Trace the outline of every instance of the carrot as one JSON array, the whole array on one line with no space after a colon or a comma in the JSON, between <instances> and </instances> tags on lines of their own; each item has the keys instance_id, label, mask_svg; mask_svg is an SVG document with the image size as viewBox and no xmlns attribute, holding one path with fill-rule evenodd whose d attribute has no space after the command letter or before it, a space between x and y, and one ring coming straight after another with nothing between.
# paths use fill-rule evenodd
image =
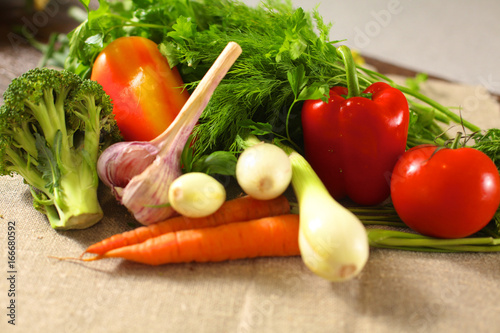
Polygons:
<instances>
[{"instance_id":1,"label":"carrot","mask_svg":"<svg viewBox=\"0 0 500 333\"><path fill-rule=\"evenodd\" d=\"M180 230L206 228L228 223L247 221L265 217L286 214L290 212L290 206L288 200L283 196L270 200L258 200L249 196L246 196L226 201L214 214L201 218L189 218L181 216L176 217L147 226L137 228L133 230L112 236L88 247L84 253L103 254L113 249L140 243L163 234Z\"/></svg>"},{"instance_id":2,"label":"carrot","mask_svg":"<svg viewBox=\"0 0 500 333\"><path fill-rule=\"evenodd\" d=\"M229 260L259 257L280 256L296 256L300 254L298 242L299 215L293 214L283 215L242 222L237 222L208 228L184 230L167 233L147 240L141 243L114 249L96 257L81 259L85 261L91 261L106 258L121 258L140 263L152 265L158 265L170 263L203 262L215 262Z\"/></svg>"}]
</instances>

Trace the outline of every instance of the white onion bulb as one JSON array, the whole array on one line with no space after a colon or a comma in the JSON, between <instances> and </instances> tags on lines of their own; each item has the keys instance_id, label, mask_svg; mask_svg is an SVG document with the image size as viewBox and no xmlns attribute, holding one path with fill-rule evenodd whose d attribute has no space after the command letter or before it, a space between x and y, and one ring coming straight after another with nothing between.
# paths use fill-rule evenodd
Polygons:
<instances>
[{"instance_id":1,"label":"white onion bulb","mask_svg":"<svg viewBox=\"0 0 500 333\"><path fill-rule=\"evenodd\" d=\"M292 175L292 170L290 161L287 155L282 149L275 145L268 143L260 142L244 150L238 159L236 167L236 178L238 183L245 193L252 197L261 200L267 200L275 198L284 193L290 184Z\"/></svg>"},{"instance_id":2,"label":"white onion bulb","mask_svg":"<svg viewBox=\"0 0 500 333\"><path fill-rule=\"evenodd\" d=\"M169 201L173 209L184 216L193 218L204 217L212 214L219 209L226 199L226 192L224 186L213 177L204 173L196 172L190 172L182 175L172 182L169 189Z\"/></svg>"}]
</instances>

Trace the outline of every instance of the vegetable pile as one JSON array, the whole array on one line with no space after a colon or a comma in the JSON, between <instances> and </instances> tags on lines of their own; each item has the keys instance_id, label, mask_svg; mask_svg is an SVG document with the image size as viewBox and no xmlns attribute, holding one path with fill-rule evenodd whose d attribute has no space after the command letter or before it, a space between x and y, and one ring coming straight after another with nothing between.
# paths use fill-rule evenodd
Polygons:
<instances>
[{"instance_id":1,"label":"vegetable pile","mask_svg":"<svg viewBox=\"0 0 500 333\"><path fill-rule=\"evenodd\" d=\"M216 261L264 256L299 256L313 273L332 281L344 281L359 275L369 258L369 246L424 251L500 251L500 234L493 220L500 204L499 148L500 129L483 130L418 91L419 76L403 86L357 62L350 49L329 37L331 28L316 10L311 12L293 8L290 1L268 0L253 8L235 0L135 0L125 3L100 0L98 9L88 11L88 18L69 34L50 39L63 44L49 46L50 52L44 59L53 63L63 58L63 71L36 70L13 82L6 93L1 119L3 173L19 172L32 187L36 207L43 208L55 228L88 227L102 217L95 193L98 177L144 226L90 246L84 254L96 254L82 259L88 261L118 257L152 265L191 261ZM226 192L216 175L233 176L246 196L226 201ZM467 148L450 149L445 127L457 123L472 134L456 138L453 148L470 143ZM283 195L289 187L293 188L298 211L291 211L289 202ZM38 114L41 109L59 122L49 126ZM364 226L383 225L415 229L408 232ZM99 150L120 136L125 139L106 148L98 158ZM12 130L6 125L13 119L18 126ZM84 223L78 214L93 217ZM77 173L80 184L73 184Z\"/></svg>"}]
</instances>

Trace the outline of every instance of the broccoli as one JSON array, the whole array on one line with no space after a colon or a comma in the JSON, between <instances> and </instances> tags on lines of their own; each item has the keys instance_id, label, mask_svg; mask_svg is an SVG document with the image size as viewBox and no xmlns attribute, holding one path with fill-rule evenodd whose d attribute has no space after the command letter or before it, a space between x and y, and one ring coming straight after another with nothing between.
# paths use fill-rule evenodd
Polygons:
<instances>
[{"instance_id":1,"label":"broccoli","mask_svg":"<svg viewBox=\"0 0 500 333\"><path fill-rule=\"evenodd\" d=\"M102 218L103 212L98 200L97 190L99 182L96 167L98 156L104 147L121 139L112 111L112 104L109 97L97 82L83 79L71 72L45 68L35 68L12 80L3 96L5 102L0 108L0 175L8 175L19 174L30 187L35 208L45 214L54 229L82 229L92 226Z\"/></svg>"}]
</instances>

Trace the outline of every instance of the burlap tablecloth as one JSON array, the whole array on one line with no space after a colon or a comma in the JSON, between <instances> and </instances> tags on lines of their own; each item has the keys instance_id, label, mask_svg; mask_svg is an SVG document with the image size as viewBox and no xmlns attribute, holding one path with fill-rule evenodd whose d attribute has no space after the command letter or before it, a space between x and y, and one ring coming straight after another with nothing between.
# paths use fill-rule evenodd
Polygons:
<instances>
[{"instance_id":1,"label":"burlap tablecloth","mask_svg":"<svg viewBox=\"0 0 500 333\"><path fill-rule=\"evenodd\" d=\"M204 264L180 264L151 267L115 259L86 263L56 260L49 256L77 256L89 245L111 235L131 229L135 224L124 208L116 204L105 187L99 191L106 217L100 223L86 230L58 232L51 229L45 217L33 209L29 190L19 177L0 177L0 332L374 332L498 332L500 328L500 254L435 254L373 249L365 269L357 279L343 283L330 283L310 273L299 258L268 258ZM424 87L426 93L447 105L463 106L462 116L484 127L500 127L500 112L498 104L480 87L468 87L433 81ZM0 47L0 91L4 90L13 77L36 65L40 54L26 47L16 49L5 45ZM15 267L8 267L8 225L15 221ZM15 299L15 326L8 323L11 299ZM8 296L11 288L15 291L15 296Z\"/></svg>"}]
</instances>

